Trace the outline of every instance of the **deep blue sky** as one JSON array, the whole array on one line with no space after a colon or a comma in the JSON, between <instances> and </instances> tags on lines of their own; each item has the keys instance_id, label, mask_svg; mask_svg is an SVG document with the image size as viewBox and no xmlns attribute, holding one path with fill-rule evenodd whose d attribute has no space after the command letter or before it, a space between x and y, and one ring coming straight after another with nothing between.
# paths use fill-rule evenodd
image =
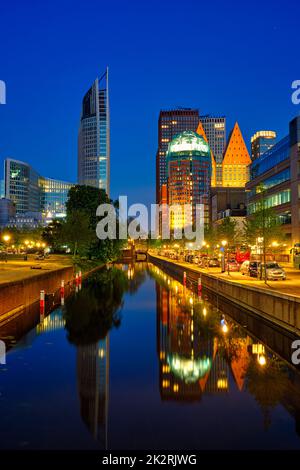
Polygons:
<instances>
[{"instance_id":1,"label":"deep blue sky","mask_svg":"<svg viewBox=\"0 0 300 470\"><path fill-rule=\"evenodd\" d=\"M128 194L131 202L154 202L155 186L155 155L157 144L157 120L160 109L179 106L198 107L201 113L225 114L228 120L227 131L238 120L247 143L254 132L262 127L277 130L280 137L286 135L289 120L300 111L291 101L291 81L300 78L299 43L300 4L298 0L241 2L237 1L166 0L136 1L92 0L78 1L0 0L0 79L7 82L7 104L0 107L0 164L8 156L29 162L43 175L74 181L77 175L77 136L81 99L97 75L101 74L107 64L110 68L111 125L111 195Z\"/></svg>"}]
</instances>

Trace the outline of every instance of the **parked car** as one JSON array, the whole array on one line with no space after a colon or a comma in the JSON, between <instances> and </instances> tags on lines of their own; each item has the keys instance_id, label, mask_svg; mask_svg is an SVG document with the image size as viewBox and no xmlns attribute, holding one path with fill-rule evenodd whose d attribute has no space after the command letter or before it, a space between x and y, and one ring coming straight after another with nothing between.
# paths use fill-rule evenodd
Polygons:
<instances>
[{"instance_id":1,"label":"parked car","mask_svg":"<svg viewBox=\"0 0 300 470\"><path fill-rule=\"evenodd\" d=\"M242 275L249 275L249 268L250 262L251 261L247 260L243 262L240 267L240 271Z\"/></svg>"},{"instance_id":2,"label":"parked car","mask_svg":"<svg viewBox=\"0 0 300 470\"><path fill-rule=\"evenodd\" d=\"M284 269L276 262L267 262L266 265L266 274L267 280L286 280L286 274ZM263 262L260 266L261 270L262 275L263 274L264 266Z\"/></svg>"},{"instance_id":3,"label":"parked car","mask_svg":"<svg viewBox=\"0 0 300 470\"><path fill-rule=\"evenodd\" d=\"M258 268L260 264L260 262L256 261L252 261L246 260L241 264L240 269L240 273L241 271L242 275L248 275L252 277L258 277Z\"/></svg>"},{"instance_id":4,"label":"parked car","mask_svg":"<svg viewBox=\"0 0 300 470\"><path fill-rule=\"evenodd\" d=\"M239 263L234 259L232 259L227 262L226 263L226 271L234 272L238 272L239 270Z\"/></svg>"},{"instance_id":5,"label":"parked car","mask_svg":"<svg viewBox=\"0 0 300 470\"><path fill-rule=\"evenodd\" d=\"M211 258L209 261L208 266L211 267L220 267L220 262L218 258Z\"/></svg>"}]
</instances>

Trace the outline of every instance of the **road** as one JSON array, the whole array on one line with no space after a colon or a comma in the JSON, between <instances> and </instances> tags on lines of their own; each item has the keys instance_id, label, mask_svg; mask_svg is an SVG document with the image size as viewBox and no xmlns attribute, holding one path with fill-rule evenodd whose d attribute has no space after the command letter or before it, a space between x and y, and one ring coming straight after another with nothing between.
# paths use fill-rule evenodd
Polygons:
<instances>
[{"instance_id":1,"label":"road","mask_svg":"<svg viewBox=\"0 0 300 470\"><path fill-rule=\"evenodd\" d=\"M228 273L221 273L219 268L209 268L207 269L201 268L196 264L178 261L161 256L157 256L156 254L149 252L157 257L194 270L197 271L207 273L217 277L253 287L258 287L281 293L300 297L300 270L295 269L288 263L279 263L285 269L287 277L286 281L267 281L267 284L263 281L258 280L249 276L243 275L239 272L231 272L228 276Z\"/></svg>"}]
</instances>

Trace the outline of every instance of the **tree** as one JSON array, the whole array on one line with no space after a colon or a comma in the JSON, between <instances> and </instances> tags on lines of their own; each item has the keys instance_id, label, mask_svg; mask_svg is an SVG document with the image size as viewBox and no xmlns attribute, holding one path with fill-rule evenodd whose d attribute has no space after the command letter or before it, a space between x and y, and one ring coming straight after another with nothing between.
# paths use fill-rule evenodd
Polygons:
<instances>
[{"instance_id":1,"label":"tree","mask_svg":"<svg viewBox=\"0 0 300 470\"><path fill-rule=\"evenodd\" d=\"M231 245L235 245L237 240L238 235L237 226L237 222L229 217L225 217L217 228L218 239L221 241L222 240L226 240L229 246Z\"/></svg>"},{"instance_id":2,"label":"tree","mask_svg":"<svg viewBox=\"0 0 300 470\"><path fill-rule=\"evenodd\" d=\"M55 219L46 227L45 227L42 233L42 240L47 243L48 246L51 246L54 251L58 251L61 249L61 245L63 241L62 238L62 221L58 220L59 219Z\"/></svg>"},{"instance_id":3,"label":"tree","mask_svg":"<svg viewBox=\"0 0 300 470\"><path fill-rule=\"evenodd\" d=\"M78 254L82 256L85 256L89 254L90 247L92 242L94 241L95 235L90 225L90 220L88 215L84 211L80 210L74 210L68 214L66 219L61 226L60 232L58 234L59 238L61 242L69 246L73 252L74 257Z\"/></svg>"},{"instance_id":4,"label":"tree","mask_svg":"<svg viewBox=\"0 0 300 470\"><path fill-rule=\"evenodd\" d=\"M266 255L267 247L275 240L279 241L283 239L283 234L278 217L272 207L268 207L268 201L266 197L266 189L262 185L257 189L260 194L260 198L256 203L255 211L248 217L244 224L245 241L250 245L257 245L261 243L262 253L264 268L262 273L265 283L266 281Z\"/></svg>"},{"instance_id":5,"label":"tree","mask_svg":"<svg viewBox=\"0 0 300 470\"><path fill-rule=\"evenodd\" d=\"M124 242L118 239L112 240L111 239L99 240L96 234L96 227L98 220L96 214L98 206L102 204L113 204L117 210L117 203L112 201L106 194L104 190L88 186L80 185L76 185L70 189L66 206L67 208L67 219L63 230L65 242L69 244L68 239L72 245L74 253L78 252L78 254L96 258L102 261L111 261L117 258ZM117 234L118 232L118 219L117 222Z\"/></svg>"}]
</instances>

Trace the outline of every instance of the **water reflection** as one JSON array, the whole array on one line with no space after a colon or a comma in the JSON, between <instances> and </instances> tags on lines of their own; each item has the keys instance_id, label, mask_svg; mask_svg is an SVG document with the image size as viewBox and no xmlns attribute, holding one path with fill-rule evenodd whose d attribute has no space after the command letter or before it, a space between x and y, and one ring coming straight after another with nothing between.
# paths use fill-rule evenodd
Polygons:
<instances>
[{"instance_id":1,"label":"water reflection","mask_svg":"<svg viewBox=\"0 0 300 470\"><path fill-rule=\"evenodd\" d=\"M300 435L300 387L299 372L256 338L252 336L222 310L222 303L215 306L204 297L196 295L157 267L152 266L149 271L156 280L157 314L157 347L159 359L159 381L162 400L178 400L188 402L202 399L203 395L229 393L230 384L240 392L246 391L253 396L261 409L264 428L267 429L271 426L272 412L280 403L295 417L296 432ZM264 329L263 321L260 320L257 335L269 336L270 325L266 326L267 334ZM289 348L291 352L291 343L294 338L290 337ZM282 339L279 343L286 341L282 332ZM231 312L234 316L234 308L231 304ZM275 326L277 336L279 330Z\"/></svg>"},{"instance_id":2,"label":"water reflection","mask_svg":"<svg viewBox=\"0 0 300 470\"><path fill-rule=\"evenodd\" d=\"M38 304L32 306L16 318L0 326L0 339L5 339L8 348L13 351L34 349L30 365L35 361L35 341L51 334L53 338L60 336L56 344L59 348L64 343L65 353L71 350L71 363L76 366L73 387L77 388L77 398L74 415L80 414L79 421L95 448L112 448L117 426L122 426L122 416L113 419L115 405L111 404L112 396L116 394L124 407L135 411L132 394L149 388L149 381L154 379L141 358L139 368L135 369L136 354L146 354L158 368L155 373L154 392L148 396L148 407L154 410L152 416L147 415L147 407L143 406L140 419L155 425L155 413L162 418L161 429L168 426L168 420L172 423L172 415L166 415L166 408L178 414L180 426L185 422L178 408L183 408L189 416L188 427L183 427L182 444L198 433L198 422L212 419L204 413L212 401L219 405L218 413L225 416L232 396L239 402L239 408L248 418L239 417L238 425L243 430L251 416L250 405L254 411L259 408L261 429L270 430L274 424L274 410L283 409L283 420L292 415L298 435L300 427L300 372L289 363L291 346L294 336L224 301L211 294L199 296L155 266L142 263L128 266L118 265L99 271L84 281L81 289L77 286L70 286L63 306L58 308L59 296L54 297L44 315L40 315ZM153 299L156 304L156 334L148 334L143 308L145 300L153 310ZM131 339L131 345L136 343L130 353L124 347L121 336L131 334L134 324L136 328ZM119 375L124 392L115 389L113 378ZM172 430L163 434L167 445L172 448ZM58 351L55 360L61 361L63 372L67 363ZM144 430L146 443L148 438L146 425L138 433L142 443ZM134 302L137 312L133 322L132 312L127 305ZM37 348L38 354L44 354L48 342ZM59 391L60 383L53 374L54 389ZM86 442L78 430L75 435L79 443ZM41 363L44 370L51 370L50 361ZM120 371L119 356L124 356L124 370ZM36 373L38 377L40 364L37 359ZM153 355L153 346L156 342L156 351ZM32 392L28 386L27 397ZM143 350L141 343L148 343ZM0 405L2 387L0 381ZM6 420L5 412L4 405L2 413ZM16 405L12 398L11 407Z\"/></svg>"}]
</instances>

